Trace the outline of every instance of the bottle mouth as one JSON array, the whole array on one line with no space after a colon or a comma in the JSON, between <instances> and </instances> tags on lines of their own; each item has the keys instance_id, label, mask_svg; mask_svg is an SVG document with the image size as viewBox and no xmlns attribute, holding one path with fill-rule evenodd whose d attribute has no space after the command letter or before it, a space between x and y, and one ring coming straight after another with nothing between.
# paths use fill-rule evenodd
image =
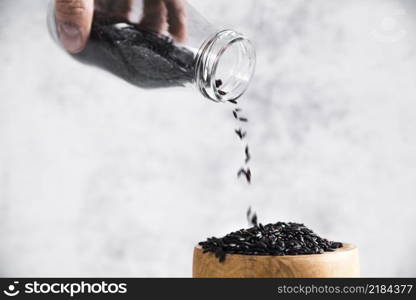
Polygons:
<instances>
[{"instance_id":1,"label":"bottle mouth","mask_svg":"<svg viewBox=\"0 0 416 300\"><path fill-rule=\"evenodd\" d=\"M256 56L253 44L244 36L232 30L225 30L217 33L205 42L198 52L196 60L196 84L202 94L207 98L216 102L223 102L235 100L242 96L248 88L254 73L256 62Z\"/></svg>"},{"instance_id":2,"label":"bottle mouth","mask_svg":"<svg viewBox=\"0 0 416 300\"><path fill-rule=\"evenodd\" d=\"M55 1L51 0L48 4L47 17L46 21L47 23L47 27L50 35L55 43L56 43L60 46L61 46L61 42L60 42L56 24L55 11Z\"/></svg>"}]
</instances>

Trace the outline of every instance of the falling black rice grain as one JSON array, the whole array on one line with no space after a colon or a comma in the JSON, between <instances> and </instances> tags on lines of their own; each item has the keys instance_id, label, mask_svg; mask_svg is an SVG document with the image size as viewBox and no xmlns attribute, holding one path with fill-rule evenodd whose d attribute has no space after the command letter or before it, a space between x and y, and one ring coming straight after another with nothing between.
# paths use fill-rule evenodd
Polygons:
<instances>
[{"instance_id":1,"label":"falling black rice grain","mask_svg":"<svg viewBox=\"0 0 416 300\"><path fill-rule=\"evenodd\" d=\"M258 226L257 214L253 211L252 212L251 207L249 207L247 211L247 219L250 227L251 226Z\"/></svg>"},{"instance_id":2,"label":"falling black rice grain","mask_svg":"<svg viewBox=\"0 0 416 300\"><path fill-rule=\"evenodd\" d=\"M242 168L238 171L237 176L238 177L242 177L240 176L244 175L248 183L251 183L251 172L250 168L245 169L243 168Z\"/></svg>"},{"instance_id":3,"label":"falling black rice grain","mask_svg":"<svg viewBox=\"0 0 416 300\"><path fill-rule=\"evenodd\" d=\"M240 111L241 113L241 109L240 108L236 108L233 110L233 114L234 118L238 120L239 119L238 114Z\"/></svg>"},{"instance_id":4,"label":"falling black rice grain","mask_svg":"<svg viewBox=\"0 0 416 300\"><path fill-rule=\"evenodd\" d=\"M239 103L235 100L229 100L227 101L233 104L237 104Z\"/></svg>"},{"instance_id":5,"label":"falling black rice grain","mask_svg":"<svg viewBox=\"0 0 416 300\"><path fill-rule=\"evenodd\" d=\"M215 83L216 88L220 88L218 87L222 86L223 83L222 80L218 79L220 80L216 80Z\"/></svg>"},{"instance_id":6,"label":"falling black rice grain","mask_svg":"<svg viewBox=\"0 0 416 300\"><path fill-rule=\"evenodd\" d=\"M245 162L246 164L250 161L251 157L250 151L249 150L249 146L247 145L245 149L245 155L246 157Z\"/></svg>"},{"instance_id":7,"label":"falling black rice grain","mask_svg":"<svg viewBox=\"0 0 416 300\"><path fill-rule=\"evenodd\" d=\"M235 132L242 141L245 137L246 137L247 133L248 132L244 131L240 128L241 129L236 129Z\"/></svg>"},{"instance_id":8,"label":"falling black rice grain","mask_svg":"<svg viewBox=\"0 0 416 300\"><path fill-rule=\"evenodd\" d=\"M239 121L244 122L248 122L248 119L244 117L240 117L239 120Z\"/></svg>"},{"instance_id":9,"label":"falling black rice grain","mask_svg":"<svg viewBox=\"0 0 416 300\"><path fill-rule=\"evenodd\" d=\"M261 223L256 226L246 229L242 229L228 234L221 238L212 237L203 242L199 243L205 253L209 252L214 253L221 263L224 261L227 254L260 255L282 256L289 255L301 255L320 254L326 252L331 252L343 246L342 243L329 241L317 235L303 224L278 222L274 224L261 225Z\"/></svg>"},{"instance_id":10,"label":"falling black rice grain","mask_svg":"<svg viewBox=\"0 0 416 300\"><path fill-rule=\"evenodd\" d=\"M218 90L218 93L222 96L228 95L227 94L227 93L221 90Z\"/></svg>"}]
</instances>

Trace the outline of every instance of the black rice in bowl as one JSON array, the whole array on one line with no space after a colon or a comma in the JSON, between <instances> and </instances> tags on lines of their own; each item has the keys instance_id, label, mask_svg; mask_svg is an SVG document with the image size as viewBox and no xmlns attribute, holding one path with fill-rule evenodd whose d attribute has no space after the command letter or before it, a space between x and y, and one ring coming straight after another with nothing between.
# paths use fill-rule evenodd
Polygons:
<instances>
[{"instance_id":1,"label":"black rice in bowl","mask_svg":"<svg viewBox=\"0 0 416 300\"><path fill-rule=\"evenodd\" d=\"M283 255L297 255L320 254L334 251L338 248L342 247L342 243L338 242L332 242L317 235L303 224L279 222L278 223L265 225L259 224L250 228L232 232L221 238L212 237L203 242L198 243L202 248L204 253L211 252L222 262L225 260L227 254L258 255L285 256Z\"/></svg>"}]
</instances>

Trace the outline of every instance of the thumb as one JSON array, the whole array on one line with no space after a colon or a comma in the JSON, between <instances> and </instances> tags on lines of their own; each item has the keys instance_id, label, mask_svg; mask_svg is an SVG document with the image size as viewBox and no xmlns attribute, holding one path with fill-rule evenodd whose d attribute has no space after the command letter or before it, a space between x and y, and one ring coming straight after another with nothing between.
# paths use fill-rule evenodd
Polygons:
<instances>
[{"instance_id":1,"label":"thumb","mask_svg":"<svg viewBox=\"0 0 416 300\"><path fill-rule=\"evenodd\" d=\"M84 48L88 40L91 28L94 9L94 0L55 0L55 17L58 36L64 48L73 54L81 52Z\"/></svg>"}]
</instances>

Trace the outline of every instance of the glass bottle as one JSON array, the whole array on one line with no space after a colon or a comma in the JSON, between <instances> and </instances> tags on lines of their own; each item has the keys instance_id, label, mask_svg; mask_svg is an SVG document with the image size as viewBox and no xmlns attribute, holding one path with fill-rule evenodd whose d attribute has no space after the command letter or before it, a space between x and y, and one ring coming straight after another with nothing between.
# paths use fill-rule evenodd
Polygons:
<instances>
[{"instance_id":1,"label":"glass bottle","mask_svg":"<svg viewBox=\"0 0 416 300\"><path fill-rule=\"evenodd\" d=\"M184 0L94 0L93 18L87 41L81 50L67 52L76 59L84 63L97 66L110 72L137 86L144 88L153 88L194 85L207 98L216 102L223 102L237 99L247 90L255 69L256 56L253 44L243 35L233 30L216 28ZM73 26L64 19L60 15L62 8L57 8L56 1L52 0L49 7L48 20L49 31L54 40L64 49L68 49L62 34L62 25Z\"/></svg>"}]
</instances>

